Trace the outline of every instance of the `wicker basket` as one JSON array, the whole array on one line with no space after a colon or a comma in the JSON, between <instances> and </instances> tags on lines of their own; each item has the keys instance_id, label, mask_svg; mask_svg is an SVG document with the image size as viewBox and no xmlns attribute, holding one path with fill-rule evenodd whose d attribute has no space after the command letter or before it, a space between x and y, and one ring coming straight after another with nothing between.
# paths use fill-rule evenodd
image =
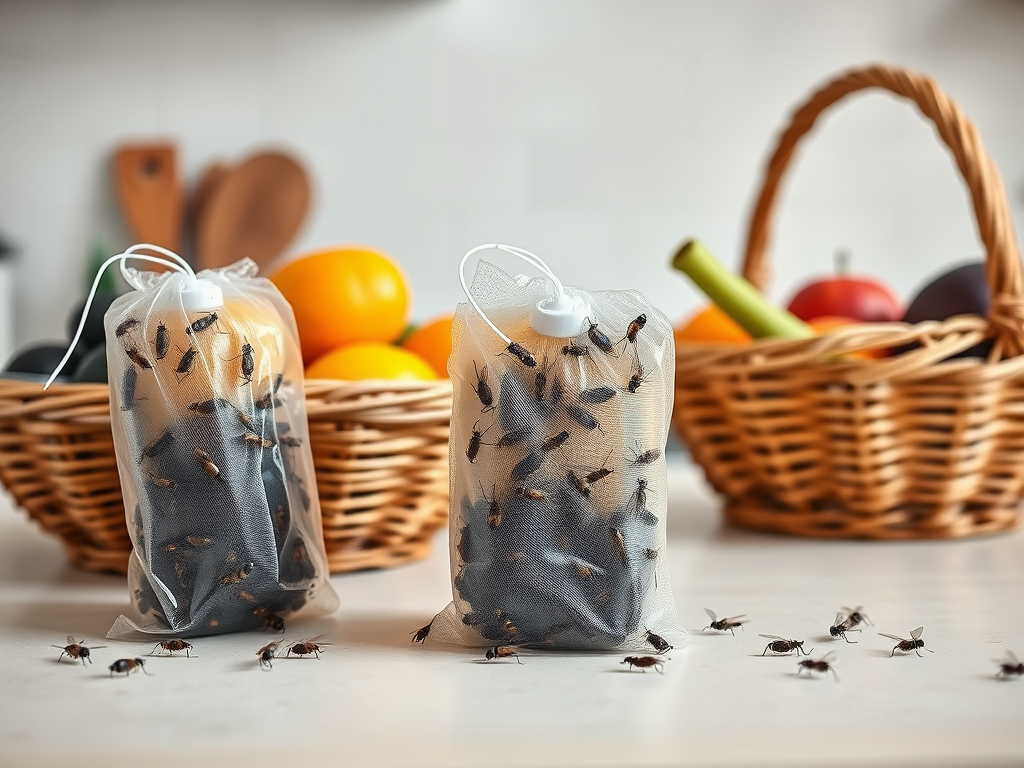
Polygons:
<instances>
[{"instance_id":1,"label":"wicker basket","mask_svg":"<svg viewBox=\"0 0 1024 768\"><path fill-rule=\"evenodd\" d=\"M674 423L714 488L725 497L725 518L740 526L806 536L893 539L964 537L1001 531L1018 526L1024 485L1024 317L1024 289L1020 257L1003 184L973 125L931 79L899 69L876 65L844 74L818 91L796 111L772 156L750 226L742 274L759 288L766 282L765 252L776 191L799 139L809 131L822 111L850 93L875 86L912 100L935 125L967 182L986 255L986 273L993 299L988 317L967 316L912 326L896 323L849 326L821 337L798 341L762 340L740 348L689 344L678 346ZM896 357L857 359L846 354L859 350L886 349L918 341L916 349ZM948 358L988 337L995 339L990 359Z\"/></svg>"},{"instance_id":2,"label":"wicker basket","mask_svg":"<svg viewBox=\"0 0 1024 768\"><path fill-rule=\"evenodd\" d=\"M390 381L344 382L316 380L305 382L311 444L322 511L324 536L331 572L388 567L425 557L429 553L433 533L448 522L448 441L451 406L451 382L412 382ZM0 378L0 480L18 502L43 528L61 538L72 562L90 571L126 573L130 548L110 425L108 386L93 384L56 385L44 392L41 385Z\"/></svg>"}]
</instances>

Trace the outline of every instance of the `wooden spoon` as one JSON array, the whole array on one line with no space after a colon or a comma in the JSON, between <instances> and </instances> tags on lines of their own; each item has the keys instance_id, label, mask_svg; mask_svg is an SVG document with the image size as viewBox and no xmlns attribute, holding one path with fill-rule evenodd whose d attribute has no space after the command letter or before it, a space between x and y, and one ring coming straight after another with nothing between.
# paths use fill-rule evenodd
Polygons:
<instances>
[{"instance_id":1,"label":"wooden spoon","mask_svg":"<svg viewBox=\"0 0 1024 768\"><path fill-rule=\"evenodd\" d=\"M227 164L215 161L207 165L194 188L189 209L189 219L188 224L190 231L191 252L190 256L192 263L198 265L203 261L199 253L198 238L199 222L203 221L208 214L209 203L214 191L228 174L229 168Z\"/></svg>"},{"instance_id":2,"label":"wooden spoon","mask_svg":"<svg viewBox=\"0 0 1024 768\"><path fill-rule=\"evenodd\" d=\"M216 268L228 265L244 257L252 258L263 270L281 254L297 233L306 216L310 197L310 182L302 166L290 156L276 152L264 152L252 156L224 175L210 192L202 214L196 224L197 266L202 269Z\"/></svg>"},{"instance_id":3,"label":"wooden spoon","mask_svg":"<svg viewBox=\"0 0 1024 768\"><path fill-rule=\"evenodd\" d=\"M169 144L142 144L138 145L123 145L116 150L114 158L115 183L122 212L135 241L158 245L180 253L182 232L182 192L177 167L176 148ZM147 269L162 269L159 265L153 264Z\"/></svg>"}]
</instances>

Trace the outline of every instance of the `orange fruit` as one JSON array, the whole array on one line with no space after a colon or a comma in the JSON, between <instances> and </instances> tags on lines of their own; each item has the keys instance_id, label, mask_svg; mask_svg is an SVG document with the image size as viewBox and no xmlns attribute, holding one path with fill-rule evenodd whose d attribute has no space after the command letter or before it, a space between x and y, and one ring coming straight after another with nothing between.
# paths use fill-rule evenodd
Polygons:
<instances>
[{"instance_id":1,"label":"orange fruit","mask_svg":"<svg viewBox=\"0 0 1024 768\"><path fill-rule=\"evenodd\" d=\"M716 305L712 304L700 309L684 323L676 328L674 334L676 344L686 343L746 344L751 341L751 336Z\"/></svg>"},{"instance_id":2,"label":"orange fruit","mask_svg":"<svg viewBox=\"0 0 1024 768\"><path fill-rule=\"evenodd\" d=\"M339 346L361 341L392 342L406 326L409 308L409 293L405 276L397 264L384 254L364 248L350 247L327 249L311 253L292 261L269 277L290 304L294 312L304 359L307 364Z\"/></svg>"},{"instance_id":3,"label":"orange fruit","mask_svg":"<svg viewBox=\"0 0 1024 768\"><path fill-rule=\"evenodd\" d=\"M449 313L436 318L414 330L406 337L400 346L419 355L428 362L440 378L448 378L447 363L452 350L452 326L454 315Z\"/></svg>"},{"instance_id":4,"label":"orange fruit","mask_svg":"<svg viewBox=\"0 0 1024 768\"><path fill-rule=\"evenodd\" d=\"M849 325L855 325L862 322L851 318L839 316L820 316L805 322L814 330L815 334L819 336L827 333L832 330ZM849 353L848 356L852 358L865 359L881 358L886 356L886 352L883 348L874 350L863 350L856 352Z\"/></svg>"},{"instance_id":5,"label":"orange fruit","mask_svg":"<svg viewBox=\"0 0 1024 768\"><path fill-rule=\"evenodd\" d=\"M340 347L320 357L305 369L305 377L311 379L341 379L345 380L390 379L435 380L437 376L428 362L413 352L382 342L359 342Z\"/></svg>"}]
</instances>

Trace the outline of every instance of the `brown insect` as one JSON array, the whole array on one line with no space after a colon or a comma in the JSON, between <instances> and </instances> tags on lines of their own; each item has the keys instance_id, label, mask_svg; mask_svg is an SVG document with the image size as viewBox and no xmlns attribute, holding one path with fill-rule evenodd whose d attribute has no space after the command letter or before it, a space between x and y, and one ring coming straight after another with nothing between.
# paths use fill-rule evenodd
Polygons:
<instances>
[{"instance_id":1,"label":"brown insect","mask_svg":"<svg viewBox=\"0 0 1024 768\"><path fill-rule=\"evenodd\" d=\"M635 343L638 334L645 326L647 322L646 314L643 313L633 320L628 327L625 338L630 343Z\"/></svg>"},{"instance_id":2,"label":"brown insect","mask_svg":"<svg viewBox=\"0 0 1024 768\"><path fill-rule=\"evenodd\" d=\"M427 638L432 626L433 618L430 623L416 631L413 636L412 643L418 643L423 644Z\"/></svg>"},{"instance_id":3,"label":"brown insect","mask_svg":"<svg viewBox=\"0 0 1024 768\"><path fill-rule=\"evenodd\" d=\"M647 465L652 463L661 457L662 453L660 449L652 448L640 453L633 451L635 457L632 463L635 466Z\"/></svg>"},{"instance_id":4,"label":"brown insect","mask_svg":"<svg viewBox=\"0 0 1024 768\"><path fill-rule=\"evenodd\" d=\"M590 321L587 334L591 342L603 352L610 355L614 353L614 346L608 336L598 329L598 323Z\"/></svg>"},{"instance_id":5,"label":"brown insect","mask_svg":"<svg viewBox=\"0 0 1024 768\"><path fill-rule=\"evenodd\" d=\"M734 628L738 626L742 628L742 624L746 623L747 620L740 621L744 614L722 619L718 619L715 613L709 609L704 609L711 619L710 625L702 629L702 632L709 628L718 631L730 631L735 636Z\"/></svg>"},{"instance_id":6,"label":"brown insect","mask_svg":"<svg viewBox=\"0 0 1024 768\"><path fill-rule=\"evenodd\" d=\"M759 634L760 637L771 640L763 652L762 656L766 655L767 651L771 649L774 653L783 654L796 650L798 655L810 655L810 651L804 651L803 648L804 641L797 641L770 634Z\"/></svg>"},{"instance_id":7,"label":"brown insect","mask_svg":"<svg viewBox=\"0 0 1024 768\"><path fill-rule=\"evenodd\" d=\"M645 640L653 647L654 647L657 653L661 654L673 649L673 646L667 642L664 638L648 629L646 629L645 636Z\"/></svg>"},{"instance_id":8,"label":"brown insect","mask_svg":"<svg viewBox=\"0 0 1024 768\"><path fill-rule=\"evenodd\" d=\"M466 452L467 457L471 464L475 462L478 455L482 442L482 438L491 427L489 427L481 433L478 429L478 421L472 429L472 434Z\"/></svg>"},{"instance_id":9,"label":"brown insect","mask_svg":"<svg viewBox=\"0 0 1024 768\"><path fill-rule=\"evenodd\" d=\"M254 364L253 349L250 344L244 342L241 352L241 377L247 383L251 383L254 370Z\"/></svg>"},{"instance_id":10,"label":"brown insect","mask_svg":"<svg viewBox=\"0 0 1024 768\"><path fill-rule=\"evenodd\" d=\"M485 500L488 505L488 523L491 528L498 528L502 520L502 512L496 496L496 485L492 487L492 494L489 499L481 486L481 491Z\"/></svg>"},{"instance_id":11,"label":"brown insect","mask_svg":"<svg viewBox=\"0 0 1024 768\"><path fill-rule=\"evenodd\" d=\"M220 584L226 586L236 584L248 577L254 569L255 565L250 562L238 569L229 573L221 579Z\"/></svg>"},{"instance_id":12,"label":"brown insect","mask_svg":"<svg viewBox=\"0 0 1024 768\"><path fill-rule=\"evenodd\" d=\"M194 360L199 351L194 348L190 348L184 352L175 370L175 373L180 374L184 377L190 373L193 366Z\"/></svg>"},{"instance_id":13,"label":"brown insect","mask_svg":"<svg viewBox=\"0 0 1024 768\"><path fill-rule=\"evenodd\" d=\"M166 325L161 322L157 328L154 344L156 352L156 358L160 360L164 359L169 351L170 339L170 334Z\"/></svg>"},{"instance_id":14,"label":"brown insect","mask_svg":"<svg viewBox=\"0 0 1024 768\"><path fill-rule=\"evenodd\" d=\"M582 345L570 344L562 347L562 355L579 358L589 356L589 348Z\"/></svg>"},{"instance_id":15,"label":"brown insect","mask_svg":"<svg viewBox=\"0 0 1024 768\"><path fill-rule=\"evenodd\" d=\"M515 342L511 342L506 349L524 364L528 367L534 367L537 365L535 357L521 345Z\"/></svg>"},{"instance_id":16,"label":"brown insect","mask_svg":"<svg viewBox=\"0 0 1024 768\"><path fill-rule=\"evenodd\" d=\"M286 656L290 656L293 653L300 657L312 654L319 660L319 653L324 650L324 646L329 644L315 642L320 636L291 645L288 649Z\"/></svg>"},{"instance_id":17,"label":"brown insect","mask_svg":"<svg viewBox=\"0 0 1024 768\"><path fill-rule=\"evenodd\" d=\"M140 327L140 320L129 318L118 325L115 330L115 334L118 339L128 333L130 329Z\"/></svg>"},{"instance_id":18,"label":"brown insect","mask_svg":"<svg viewBox=\"0 0 1024 768\"><path fill-rule=\"evenodd\" d=\"M135 348L130 348L126 350L127 356L141 369L152 369L153 367L149 360Z\"/></svg>"},{"instance_id":19,"label":"brown insect","mask_svg":"<svg viewBox=\"0 0 1024 768\"><path fill-rule=\"evenodd\" d=\"M614 471L614 469L607 468L605 465L610 457L610 452L601 468L588 473L584 478L587 483L593 484L606 477Z\"/></svg>"},{"instance_id":20,"label":"brown insect","mask_svg":"<svg viewBox=\"0 0 1024 768\"><path fill-rule=\"evenodd\" d=\"M246 341L242 346L239 354L226 360L229 362L241 358L240 368L241 372L240 376L244 383L252 383L252 378L254 370L254 364L253 347Z\"/></svg>"},{"instance_id":21,"label":"brown insect","mask_svg":"<svg viewBox=\"0 0 1024 768\"><path fill-rule=\"evenodd\" d=\"M613 544L619 555L623 565L626 566L628 563L628 557L622 532L617 528L610 526L609 531L611 535Z\"/></svg>"},{"instance_id":22,"label":"brown insect","mask_svg":"<svg viewBox=\"0 0 1024 768\"><path fill-rule=\"evenodd\" d=\"M585 497L590 497L591 489L583 479L579 477L570 469L567 473L567 478L575 487L580 494Z\"/></svg>"},{"instance_id":23,"label":"brown insect","mask_svg":"<svg viewBox=\"0 0 1024 768\"><path fill-rule=\"evenodd\" d=\"M196 457L200 462L206 472L211 478L223 481L219 467L213 461L209 454L202 449L196 448L195 453Z\"/></svg>"},{"instance_id":24,"label":"brown insect","mask_svg":"<svg viewBox=\"0 0 1024 768\"><path fill-rule=\"evenodd\" d=\"M262 438L261 436L251 432L245 432L242 436L243 440L250 445L267 449L271 448L274 444L272 440L268 438Z\"/></svg>"},{"instance_id":25,"label":"brown insect","mask_svg":"<svg viewBox=\"0 0 1024 768\"><path fill-rule=\"evenodd\" d=\"M501 610L496 608L495 613L496 618L501 622L503 630L510 635L518 634L518 629L510 617Z\"/></svg>"},{"instance_id":26,"label":"brown insect","mask_svg":"<svg viewBox=\"0 0 1024 768\"><path fill-rule=\"evenodd\" d=\"M294 448L299 447L303 444L301 439L289 435L287 435L279 438L279 443L284 446Z\"/></svg>"},{"instance_id":27,"label":"brown insect","mask_svg":"<svg viewBox=\"0 0 1024 768\"><path fill-rule=\"evenodd\" d=\"M518 487L514 490L517 494L535 501L541 501L547 499L547 494L543 491L536 489L522 487Z\"/></svg>"},{"instance_id":28,"label":"brown insect","mask_svg":"<svg viewBox=\"0 0 1024 768\"><path fill-rule=\"evenodd\" d=\"M124 673L127 677L133 670L141 669L144 673L148 675L144 668L145 660L137 657L133 659L129 658L119 659L112 663L109 667L111 677L115 672L120 673Z\"/></svg>"},{"instance_id":29,"label":"brown insect","mask_svg":"<svg viewBox=\"0 0 1024 768\"><path fill-rule=\"evenodd\" d=\"M627 385L627 390L631 393L636 393L640 386L649 378L649 374L645 376L644 370L642 365L638 365L636 371L631 377Z\"/></svg>"},{"instance_id":30,"label":"brown insect","mask_svg":"<svg viewBox=\"0 0 1024 768\"><path fill-rule=\"evenodd\" d=\"M522 663L518 655L516 646L506 645L497 645L487 650L484 661L489 661L495 659L507 658L514 657L520 665Z\"/></svg>"},{"instance_id":31,"label":"brown insect","mask_svg":"<svg viewBox=\"0 0 1024 768\"><path fill-rule=\"evenodd\" d=\"M229 401L221 397L217 397L209 400L193 403L188 406L189 410L205 415L209 415L215 413L217 409L231 405Z\"/></svg>"},{"instance_id":32,"label":"brown insect","mask_svg":"<svg viewBox=\"0 0 1024 768\"><path fill-rule=\"evenodd\" d=\"M641 477L637 479L637 487L631 496L629 502L629 509L634 516L638 516L646 510L647 492L648 481L645 478Z\"/></svg>"},{"instance_id":33,"label":"brown insect","mask_svg":"<svg viewBox=\"0 0 1024 768\"><path fill-rule=\"evenodd\" d=\"M64 655L68 655L71 660L81 660L84 667L87 660L91 665L91 650L104 648L107 646L94 646L91 648L84 645L84 640L80 641L76 640L73 636L69 635L65 646L53 645L54 648L62 649L62 652L58 659L59 664Z\"/></svg>"},{"instance_id":34,"label":"brown insect","mask_svg":"<svg viewBox=\"0 0 1024 768\"><path fill-rule=\"evenodd\" d=\"M284 641L283 640L269 643L256 652L259 661L260 669L273 668L272 662L275 657L275 653L278 648Z\"/></svg>"},{"instance_id":35,"label":"brown insect","mask_svg":"<svg viewBox=\"0 0 1024 768\"><path fill-rule=\"evenodd\" d=\"M187 658L190 656L190 650L194 647L184 640L179 638L173 638L157 643L150 655L154 655L159 648L172 654L181 650L185 650Z\"/></svg>"},{"instance_id":36,"label":"brown insect","mask_svg":"<svg viewBox=\"0 0 1024 768\"><path fill-rule=\"evenodd\" d=\"M652 667L656 669L659 673L663 674L664 660L651 656L628 656L619 664L628 664L631 671L633 667L640 668L642 672L646 672L646 668Z\"/></svg>"},{"instance_id":37,"label":"brown insect","mask_svg":"<svg viewBox=\"0 0 1024 768\"><path fill-rule=\"evenodd\" d=\"M254 402L255 407L262 410L267 410L271 408L279 408L283 407L283 401L278 398L273 392L269 392Z\"/></svg>"},{"instance_id":38,"label":"brown insect","mask_svg":"<svg viewBox=\"0 0 1024 768\"><path fill-rule=\"evenodd\" d=\"M186 333L191 335L205 330L218 321L218 314L215 312L211 312L190 324L186 329Z\"/></svg>"},{"instance_id":39,"label":"brown insect","mask_svg":"<svg viewBox=\"0 0 1024 768\"><path fill-rule=\"evenodd\" d=\"M542 369L535 374L535 384L534 391L535 399L540 403L543 399L547 384L547 375L546 371Z\"/></svg>"},{"instance_id":40,"label":"brown insect","mask_svg":"<svg viewBox=\"0 0 1024 768\"><path fill-rule=\"evenodd\" d=\"M285 621L281 616L265 608L260 607L253 610L254 615L260 618L265 628L283 633L285 630Z\"/></svg>"},{"instance_id":41,"label":"brown insect","mask_svg":"<svg viewBox=\"0 0 1024 768\"><path fill-rule=\"evenodd\" d=\"M177 487L177 483L171 479L159 477L150 473L148 475L150 482L151 482L158 487L172 490Z\"/></svg>"},{"instance_id":42,"label":"brown insect","mask_svg":"<svg viewBox=\"0 0 1024 768\"><path fill-rule=\"evenodd\" d=\"M478 369L474 360L474 371L476 375L477 383L475 387L471 384L471 386L486 410L493 408L493 393L488 381L488 368L485 364L482 369Z\"/></svg>"},{"instance_id":43,"label":"brown insect","mask_svg":"<svg viewBox=\"0 0 1024 768\"><path fill-rule=\"evenodd\" d=\"M905 639L892 635L884 633L878 633L882 636L899 641L893 649L891 657L894 655L896 650L907 652L913 651L920 657L919 649L925 647L925 642L919 638L923 632L923 627L919 627L910 633L912 639ZM934 653L933 649L924 649Z\"/></svg>"},{"instance_id":44,"label":"brown insect","mask_svg":"<svg viewBox=\"0 0 1024 768\"><path fill-rule=\"evenodd\" d=\"M1007 650L1004 660L995 660L995 662L1000 668L996 675L997 677L1008 678L1012 676L1024 676L1024 663L1021 663L1012 651Z\"/></svg>"},{"instance_id":45,"label":"brown insect","mask_svg":"<svg viewBox=\"0 0 1024 768\"><path fill-rule=\"evenodd\" d=\"M836 682L840 681L838 676L831 664L831 658L835 651L831 651L819 659L805 659L798 662L798 676L806 669L809 673L816 673L823 674L826 672L831 672Z\"/></svg>"},{"instance_id":46,"label":"brown insect","mask_svg":"<svg viewBox=\"0 0 1024 768\"><path fill-rule=\"evenodd\" d=\"M549 452L558 448L568 440L570 435L568 431L564 430L546 439L540 447L541 451Z\"/></svg>"},{"instance_id":47,"label":"brown insect","mask_svg":"<svg viewBox=\"0 0 1024 768\"><path fill-rule=\"evenodd\" d=\"M557 374L555 374L552 379L550 393L550 397L552 404L557 405L561 402L564 394L564 386L561 380Z\"/></svg>"},{"instance_id":48,"label":"brown insect","mask_svg":"<svg viewBox=\"0 0 1024 768\"><path fill-rule=\"evenodd\" d=\"M857 629L853 629L847 617L845 620L841 613L837 613L834 623L829 629L831 637L841 637L849 643L856 643L856 641L850 641L845 633L853 631L860 632L863 630Z\"/></svg>"},{"instance_id":49,"label":"brown insect","mask_svg":"<svg viewBox=\"0 0 1024 768\"><path fill-rule=\"evenodd\" d=\"M211 538L191 535L186 537L185 541L190 545L194 547L199 548L209 546L212 542Z\"/></svg>"}]
</instances>

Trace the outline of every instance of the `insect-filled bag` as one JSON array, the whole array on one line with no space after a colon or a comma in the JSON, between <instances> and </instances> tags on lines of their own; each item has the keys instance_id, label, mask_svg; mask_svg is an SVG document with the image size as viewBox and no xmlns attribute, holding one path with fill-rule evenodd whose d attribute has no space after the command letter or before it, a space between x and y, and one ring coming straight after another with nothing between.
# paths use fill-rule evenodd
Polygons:
<instances>
[{"instance_id":1,"label":"insect-filled bag","mask_svg":"<svg viewBox=\"0 0 1024 768\"><path fill-rule=\"evenodd\" d=\"M628 290L592 292L564 286L539 257L512 246L488 245L471 250L461 263L483 248L495 248L523 259L545 273L536 279L514 278L487 262L479 262L468 298L456 311L449 371L454 388L450 443L451 511L450 542L453 600L432 622L430 638L474 646L502 644L572 649L651 649L650 632L679 648L687 635L678 625L665 553L667 494L665 449L673 398L674 348L671 324L639 292Z\"/></svg>"},{"instance_id":2,"label":"insect-filled bag","mask_svg":"<svg viewBox=\"0 0 1024 768\"><path fill-rule=\"evenodd\" d=\"M283 626L283 619L301 609L331 611L338 602L329 581L308 431L298 337L291 308L270 281L256 277L257 266L247 259L225 268L195 274L179 256L153 246L135 246L107 263L120 259L122 273L134 290L118 298L104 314L112 429L128 527L134 548L129 565L129 589L135 616L119 618L111 630L112 638L136 631L184 636ZM173 269L159 273L125 268L128 258L162 262ZM141 251L157 252L167 258L154 257Z\"/></svg>"}]
</instances>

